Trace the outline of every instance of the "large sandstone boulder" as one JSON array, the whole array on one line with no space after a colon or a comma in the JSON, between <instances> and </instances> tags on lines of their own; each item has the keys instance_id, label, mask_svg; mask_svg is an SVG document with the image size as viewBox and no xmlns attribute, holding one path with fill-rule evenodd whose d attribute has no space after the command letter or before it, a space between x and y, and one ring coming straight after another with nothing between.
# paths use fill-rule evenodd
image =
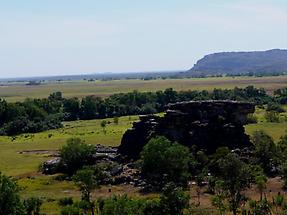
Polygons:
<instances>
[{"instance_id":1,"label":"large sandstone boulder","mask_svg":"<svg viewBox=\"0 0 287 215\"><path fill-rule=\"evenodd\" d=\"M159 135L165 136L172 141L175 141L189 147L196 147L203 150L207 153L213 153L218 147L225 146L229 147L231 149L248 147L252 145L249 138L245 133L243 125L246 123L247 114L255 112L255 106L251 103L232 101L216 101L211 100L207 101L199 101L181 102L167 105L164 117L160 117L153 115L141 116L139 122L134 123L133 128L127 131L123 136L119 150L120 153L130 159L137 159L145 144L153 137Z\"/></svg>"}]
</instances>

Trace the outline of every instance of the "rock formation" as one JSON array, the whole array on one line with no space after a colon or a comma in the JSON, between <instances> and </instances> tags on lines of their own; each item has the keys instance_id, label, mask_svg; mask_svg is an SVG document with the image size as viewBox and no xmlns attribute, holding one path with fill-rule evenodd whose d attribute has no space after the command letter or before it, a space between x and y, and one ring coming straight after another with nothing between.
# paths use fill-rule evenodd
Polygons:
<instances>
[{"instance_id":1,"label":"rock formation","mask_svg":"<svg viewBox=\"0 0 287 215\"><path fill-rule=\"evenodd\" d=\"M124 134L118 152L130 159L137 159L145 144L153 137L159 135L164 136L170 140L175 141L189 147L196 147L203 150L207 153L213 153L218 147L225 146L229 147L231 149L248 147L252 145L249 138L246 134L243 126L246 122L247 114L255 112L255 106L251 103L232 101L191 101L189 102L181 102L167 105L167 109L164 117L152 115L141 116L139 122L135 122L132 129L130 129Z\"/></svg>"}]
</instances>

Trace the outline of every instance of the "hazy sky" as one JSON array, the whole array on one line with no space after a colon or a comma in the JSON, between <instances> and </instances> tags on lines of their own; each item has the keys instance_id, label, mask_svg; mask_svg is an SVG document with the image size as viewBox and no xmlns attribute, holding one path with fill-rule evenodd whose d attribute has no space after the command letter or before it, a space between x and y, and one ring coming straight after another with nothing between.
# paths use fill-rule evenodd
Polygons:
<instances>
[{"instance_id":1,"label":"hazy sky","mask_svg":"<svg viewBox=\"0 0 287 215\"><path fill-rule=\"evenodd\" d=\"M287 0L100 0L0 0L0 78L25 76L59 75L66 74L82 74L104 72L123 72L169 70L182 70L189 69L200 58L204 55L213 52L247 50L263 50L275 48L287 48Z\"/></svg>"}]
</instances>

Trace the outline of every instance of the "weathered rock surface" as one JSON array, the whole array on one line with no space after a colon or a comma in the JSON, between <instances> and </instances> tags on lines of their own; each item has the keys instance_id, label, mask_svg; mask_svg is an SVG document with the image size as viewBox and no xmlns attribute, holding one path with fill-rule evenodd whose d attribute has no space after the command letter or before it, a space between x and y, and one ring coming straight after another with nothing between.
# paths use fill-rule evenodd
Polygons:
<instances>
[{"instance_id":1,"label":"weathered rock surface","mask_svg":"<svg viewBox=\"0 0 287 215\"><path fill-rule=\"evenodd\" d=\"M244 102L230 101L197 101L183 102L167 105L166 113L163 118L153 115L141 116L139 122L134 123L133 128L127 131L122 138L121 144L118 150L120 154L124 155L129 159L137 159L145 144L153 137L159 135L164 136L170 140L175 141L186 146L190 147L194 146L205 151L207 153L213 153L218 147L225 146L229 147L230 149L250 147L251 143L248 136L246 134L243 126L246 122L247 115L254 112L255 108L254 104Z\"/></svg>"}]
</instances>

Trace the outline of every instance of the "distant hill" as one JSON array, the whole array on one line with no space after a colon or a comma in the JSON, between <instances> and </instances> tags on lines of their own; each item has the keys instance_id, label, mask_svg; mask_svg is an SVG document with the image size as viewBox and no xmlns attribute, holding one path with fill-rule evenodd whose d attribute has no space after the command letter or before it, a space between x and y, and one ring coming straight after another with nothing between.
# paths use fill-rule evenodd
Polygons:
<instances>
[{"instance_id":1,"label":"distant hill","mask_svg":"<svg viewBox=\"0 0 287 215\"><path fill-rule=\"evenodd\" d=\"M201 59L195 64L193 68L186 73L192 76L209 75L207 76L216 75L236 75L251 74L256 75L258 74L263 75L282 74L287 73L287 50L274 49L266 51L242 52L224 52L207 55Z\"/></svg>"}]
</instances>

